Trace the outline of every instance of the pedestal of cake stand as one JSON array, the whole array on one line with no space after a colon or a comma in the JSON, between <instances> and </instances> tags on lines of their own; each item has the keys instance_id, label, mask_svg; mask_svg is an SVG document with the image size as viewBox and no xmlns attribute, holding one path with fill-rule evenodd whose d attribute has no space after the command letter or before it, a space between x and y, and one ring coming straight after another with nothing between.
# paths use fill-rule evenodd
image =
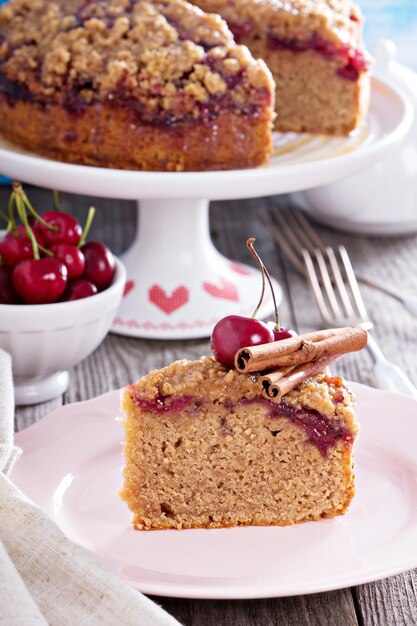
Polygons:
<instances>
[{"instance_id":1,"label":"pedestal of cake stand","mask_svg":"<svg viewBox=\"0 0 417 626\"><path fill-rule=\"evenodd\" d=\"M230 314L250 315L258 300L261 289L261 273L256 269L226 258L216 250L210 238L207 200L185 199L168 200L164 199L140 200L138 227L134 244L122 258L127 271L127 280L124 298L112 327L112 332L139 337L173 339L205 337L210 335L214 325L220 318ZM259 317L273 316L273 304L271 295L267 289ZM283 295L279 285L274 281L276 299L279 303Z\"/></svg>"}]
</instances>

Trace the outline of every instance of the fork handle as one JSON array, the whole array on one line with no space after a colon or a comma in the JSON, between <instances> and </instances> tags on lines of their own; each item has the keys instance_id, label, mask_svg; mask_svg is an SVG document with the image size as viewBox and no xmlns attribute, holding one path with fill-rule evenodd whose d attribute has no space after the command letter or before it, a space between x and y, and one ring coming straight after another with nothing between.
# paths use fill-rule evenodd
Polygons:
<instances>
[{"instance_id":1,"label":"fork handle","mask_svg":"<svg viewBox=\"0 0 417 626\"><path fill-rule=\"evenodd\" d=\"M399 393L417 398L417 389L403 371L396 365L386 359L372 335L368 333L368 339L367 348L374 362L374 370L379 388L389 391Z\"/></svg>"}]
</instances>

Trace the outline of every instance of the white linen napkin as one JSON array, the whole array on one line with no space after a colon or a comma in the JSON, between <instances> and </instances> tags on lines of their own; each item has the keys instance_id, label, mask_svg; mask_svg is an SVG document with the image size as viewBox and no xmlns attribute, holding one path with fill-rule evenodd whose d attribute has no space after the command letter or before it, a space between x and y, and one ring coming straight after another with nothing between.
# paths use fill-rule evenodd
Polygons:
<instances>
[{"instance_id":1,"label":"white linen napkin","mask_svg":"<svg viewBox=\"0 0 417 626\"><path fill-rule=\"evenodd\" d=\"M46 514L23 494L8 477L19 452L13 445L14 399L10 356L0 349L0 626L30 626L40 625L61 626L126 626L178 626L179 622L145 596L127 585L116 576L106 571L84 550L70 542Z\"/></svg>"}]
</instances>

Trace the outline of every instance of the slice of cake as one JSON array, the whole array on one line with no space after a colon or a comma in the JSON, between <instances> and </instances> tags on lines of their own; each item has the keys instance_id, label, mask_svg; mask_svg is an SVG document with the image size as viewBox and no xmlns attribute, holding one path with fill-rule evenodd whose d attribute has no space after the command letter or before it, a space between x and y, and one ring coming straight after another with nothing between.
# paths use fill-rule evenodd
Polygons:
<instances>
[{"instance_id":1,"label":"slice of cake","mask_svg":"<svg viewBox=\"0 0 417 626\"><path fill-rule=\"evenodd\" d=\"M247 45L254 56L264 59L271 70L277 85L276 100L276 128L282 131L289 131L345 135L359 125L367 111L369 96L369 72L370 58L364 50L362 42L362 16L358 7L350 0L287 0L281 3L274 0L192 0L203 9L218 13L226 20L238 43Z\"/></svg>"},{"instance_id":2,"label":"slice of cake","mask_svg":"<svg viewBox=\"0 0 417 626\"><path fill-rule=\"evenodd\" d=\"M325 365L334 360L338 350L351 351L366 343L366 332L355 329L344 336L349 345L347 350L333 337L340 331L327 331L327 335L302 336L277 342L279 355L291 363L269 373L253 371L247 373L224 367L211 356L195 361L180 360L160 370L153 371L133 385L125 388L122 395L125 465L121 497L133 513L132 523L136 529L211 528L244 525L285 525L339 515L345 512L354 493L352 448L358 429L353 410L354 398L341 377L331 376ZM245 351L237 355L237 368L255 370L259 354ZM300 354L317 359L306 366ZM350 339L354 336L360 338L355 347ZM314 344L315 356L311 357L312 340ZM269 344L268 361L273 344Z\"/></svg>"},{"instance_id":3,"label":"slice of cake","mask_svg":"<svg viewBox=\"0 0 417 626\"><path fill-rule=\"evenodd\" d=\"M148 170L205 170L243 168L264 163L271 151L271 131L274 106L274 84L270 73L263 61L255 61L246 48L235 44L231 33L219 16L205 14L198 8L182 0L31 0L11 0L0 9L0 131L8 139L22 147L62 161L117 168Z\"/></svg>"}]
</instances>

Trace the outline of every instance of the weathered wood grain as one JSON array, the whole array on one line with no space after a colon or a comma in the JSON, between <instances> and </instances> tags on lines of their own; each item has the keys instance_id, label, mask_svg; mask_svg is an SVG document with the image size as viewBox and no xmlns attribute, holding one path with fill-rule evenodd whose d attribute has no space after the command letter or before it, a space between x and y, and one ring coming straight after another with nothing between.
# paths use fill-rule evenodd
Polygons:
<instances>
[{"instance_id":1,"label":"weathered wood grain","mask_svg":"<svg viewBox=\"0 0 417 626\"><path fill-rule=\"evenodd\" d=\"M270 626L354 626L358 624L354 610L350 590L342 590L333 592L305 596L260 600L229 601L193 600L185 602L181 599L161 598L154 598L157 602L186 626L253 626L257 625Z\"/></svg>"},{"instance_id":2,"label":"weathered wood grain","mask_svg":"<svg viewBox=\"0 0 417 626\"><path fill-rule=\"evenodd\" d=\"M415 572L401 575L354 589L321 594L291 598L244 601L206 601L158 598L159 602L182 622L190 626L270 626L278 624L296 626L312 625L409 626L417 623L417 604ZM196 358L209 352L209 339L165 342L149 341L110 334L94 353L70 372L70 387L65 396L37 406L18 409L16 413L16 429L24 428L63 403L85 400L133 381L150 369L160 367L177 358ZM229 257L248 263L253 263L244 244L248 235L257 238L257 248L273 276L281 283L285 295L280 310L283 325L305 332L321 325L305 280L296 273L282 257L261 217L261 210L270 210L270 201L255 200L212 203L210 215L211 232L216 247ZM350 236L317 226L320 236L332 246L342 243L347 246L355 269L368 276L417 295L417 267L416 238L375 238ZM417 318L404 311L398 303L375 290L363 287L363 295L370 314L375 323L375 333L386 356L396 362L417 382ZM84 220L89 206L93 204L98 208L90 238L104 240L118 255L132 243L136 224L136 203L62 194L62 206ZM338 366L338 370L349 378L373 385L374 381L369 356L364 352L346 357ZM52 194L42 189L30 188L31 197L39 209L52 209ZM0 208L5 208L7 193L3 188L0 192ZM286 197L279 197L276 202L286 202Z\"/></svg>"},{"instance_id":3,"label":"weathered wood grain","mask_svg":"<svg viewBox=\"0 0 417 626\"><path fill-rule=\"evenodd\" d=\"M380 581L355 588L355 595L363 617L363 624L367 626L396 626L400 625L415 626L417 622L416 592L417 580L416 571L402 574ZM410 549L415 549L415 547L410 546Z\"/></svg>"}]
</instances>

